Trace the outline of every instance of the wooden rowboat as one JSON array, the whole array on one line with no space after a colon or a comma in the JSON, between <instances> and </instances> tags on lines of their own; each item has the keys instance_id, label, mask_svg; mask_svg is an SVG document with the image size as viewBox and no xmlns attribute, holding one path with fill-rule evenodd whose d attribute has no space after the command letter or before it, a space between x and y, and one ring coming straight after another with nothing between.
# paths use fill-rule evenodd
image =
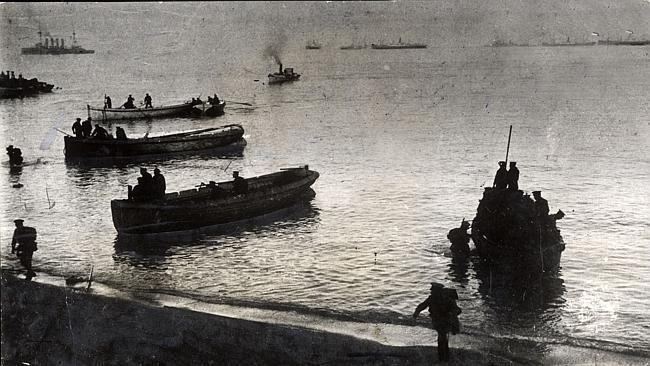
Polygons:
<instances>
[{"instance_id":1,"label":"wooden rowboat","mask_svg":"<svg viewBox=\"0 0 650 366\"><path fill-rule=\"evenodd\" d=\"M79 138L71 136L64 136L65 152L66 158L119 158L146 155L164 154L193 151L208 150L227 146L241 141L244 133L243 126L236 124L153 137L133 138L124 140L114 139Z\"/></svg>"},{"instance_id":2,"label":"wooden rowboat","mask_svg":"<svg viewBox=\"0 0 650 366\"><path fill-rule=\"evenodd\" d=\"M149 119L175 116L190 115L193 107L198 103L190 101L179 104L158 107L150 108L135 108L131 109L119 108L109 108L93 107L87 104L88 117L96 121L121 120Z\"/></svg>"},{"instance_id":3,"label":"wooden rowboat","mask_svg":"<svg viewBox=\"0 0 650 366\"><path fill-rule=\"evenodd\" d=\"M166 194L163 198L147 201L139 201L133 198L111 200L111 206L113 222L118 233L128 235L167 234L194 231L204 228L214 228L232 225L285 209L303 201L313 198L315 192L310 188L319 176L318 172L309 170L308 165L296 168L284 169L278 172L247 179L248 192L240 194L233 193L233 181L216 183L212 182L199 188Z\"/></svg>"}]
</instances>

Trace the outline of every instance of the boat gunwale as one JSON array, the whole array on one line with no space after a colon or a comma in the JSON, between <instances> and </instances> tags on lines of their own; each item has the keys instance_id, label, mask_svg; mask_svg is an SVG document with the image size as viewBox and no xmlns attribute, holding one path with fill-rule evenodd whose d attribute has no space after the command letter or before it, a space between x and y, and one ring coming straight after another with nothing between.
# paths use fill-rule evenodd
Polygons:
<instances>
[{"instance_id":1,"label":"boat gunwale","mask_svg":"<svg viewBox=\"0 0 650 366\"><path fill-rule=\"evenodd\" d=\"M102 113L108 112L113 113L125 113L129 112L136 113L141 113L157 111L162 111L170 109L178 109L189 108L194 106L197 104L190 102L185 102L185 103L166 106L157 107L149 108L132 108L128 109L124 108L100 108L87 105L88 110L97 112Z\"/></svg>"}]
</instances>

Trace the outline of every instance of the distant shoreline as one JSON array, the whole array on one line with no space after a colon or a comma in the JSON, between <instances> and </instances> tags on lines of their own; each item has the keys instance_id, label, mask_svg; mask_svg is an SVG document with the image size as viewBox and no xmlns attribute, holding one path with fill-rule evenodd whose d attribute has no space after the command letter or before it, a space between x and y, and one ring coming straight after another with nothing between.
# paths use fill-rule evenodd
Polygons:
<instances>
[{"instance_id":1,"label":"distant shoreline","mask_svg":"<svg viewBox=\"0 0 650 366\"><path fill-rule=\"evenodd\" d=\"M639 41L602 41L592 42L570 43L551 43L531 44L501 43L497 42L486 46L489 47L559 47L563 47L598 46L643 46L650 45L650 40L643 40Z\"/></svg>"}]
</instances>

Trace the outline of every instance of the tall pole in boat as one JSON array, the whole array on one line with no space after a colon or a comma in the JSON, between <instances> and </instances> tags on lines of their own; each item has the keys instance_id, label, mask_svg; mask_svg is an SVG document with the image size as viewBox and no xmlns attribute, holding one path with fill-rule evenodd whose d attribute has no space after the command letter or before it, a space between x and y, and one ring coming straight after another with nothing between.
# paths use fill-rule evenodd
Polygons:
<instances>
[{"instance_id":1,"label":"tall pole in boat","mask_svg":"<svg viewBox=\"0 0 650 366\"><path fill-rule=\"evenodd\" d=\"M509 151L510 143L511 141L512 125L510 125L508 141L507 148L506 156L505 158L506 166L507 166Z\"/></svg>"}]
</instances>

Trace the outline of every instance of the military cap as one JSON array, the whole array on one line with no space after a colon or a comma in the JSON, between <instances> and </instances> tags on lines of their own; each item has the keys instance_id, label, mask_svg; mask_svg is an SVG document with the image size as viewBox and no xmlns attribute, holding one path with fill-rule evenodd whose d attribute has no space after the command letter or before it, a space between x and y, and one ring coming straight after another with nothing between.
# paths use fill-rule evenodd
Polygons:
<instances>
[{"instance_id":1,"label":"military cap","mask_svg":"<svg viewBox=\"0 0 650 366\"><path fill-rule=\"evenodd\" d=\"M541 191L532 191L533 196L534 195L538 195L541 194Z\"/></svg>"},{"instance_id":2,"label":"military cap","mask_svg":"<svg viewBox=\"0 0 650 366\"><path fill-rule=\"evenodd\" d=\"M14 223L22 223L25 221L22 219L18 219L14 220Z\"/></svg>"},{"instance_id":3,"label":"military cap","mask_svg":"<svg viewBox=\"0 0 650 366\"><path fill-rule=\"evenodd\" d=\"M504 161L499 161L499 165L504 165L507 163Z\"/></svg>"}]
</instances>

